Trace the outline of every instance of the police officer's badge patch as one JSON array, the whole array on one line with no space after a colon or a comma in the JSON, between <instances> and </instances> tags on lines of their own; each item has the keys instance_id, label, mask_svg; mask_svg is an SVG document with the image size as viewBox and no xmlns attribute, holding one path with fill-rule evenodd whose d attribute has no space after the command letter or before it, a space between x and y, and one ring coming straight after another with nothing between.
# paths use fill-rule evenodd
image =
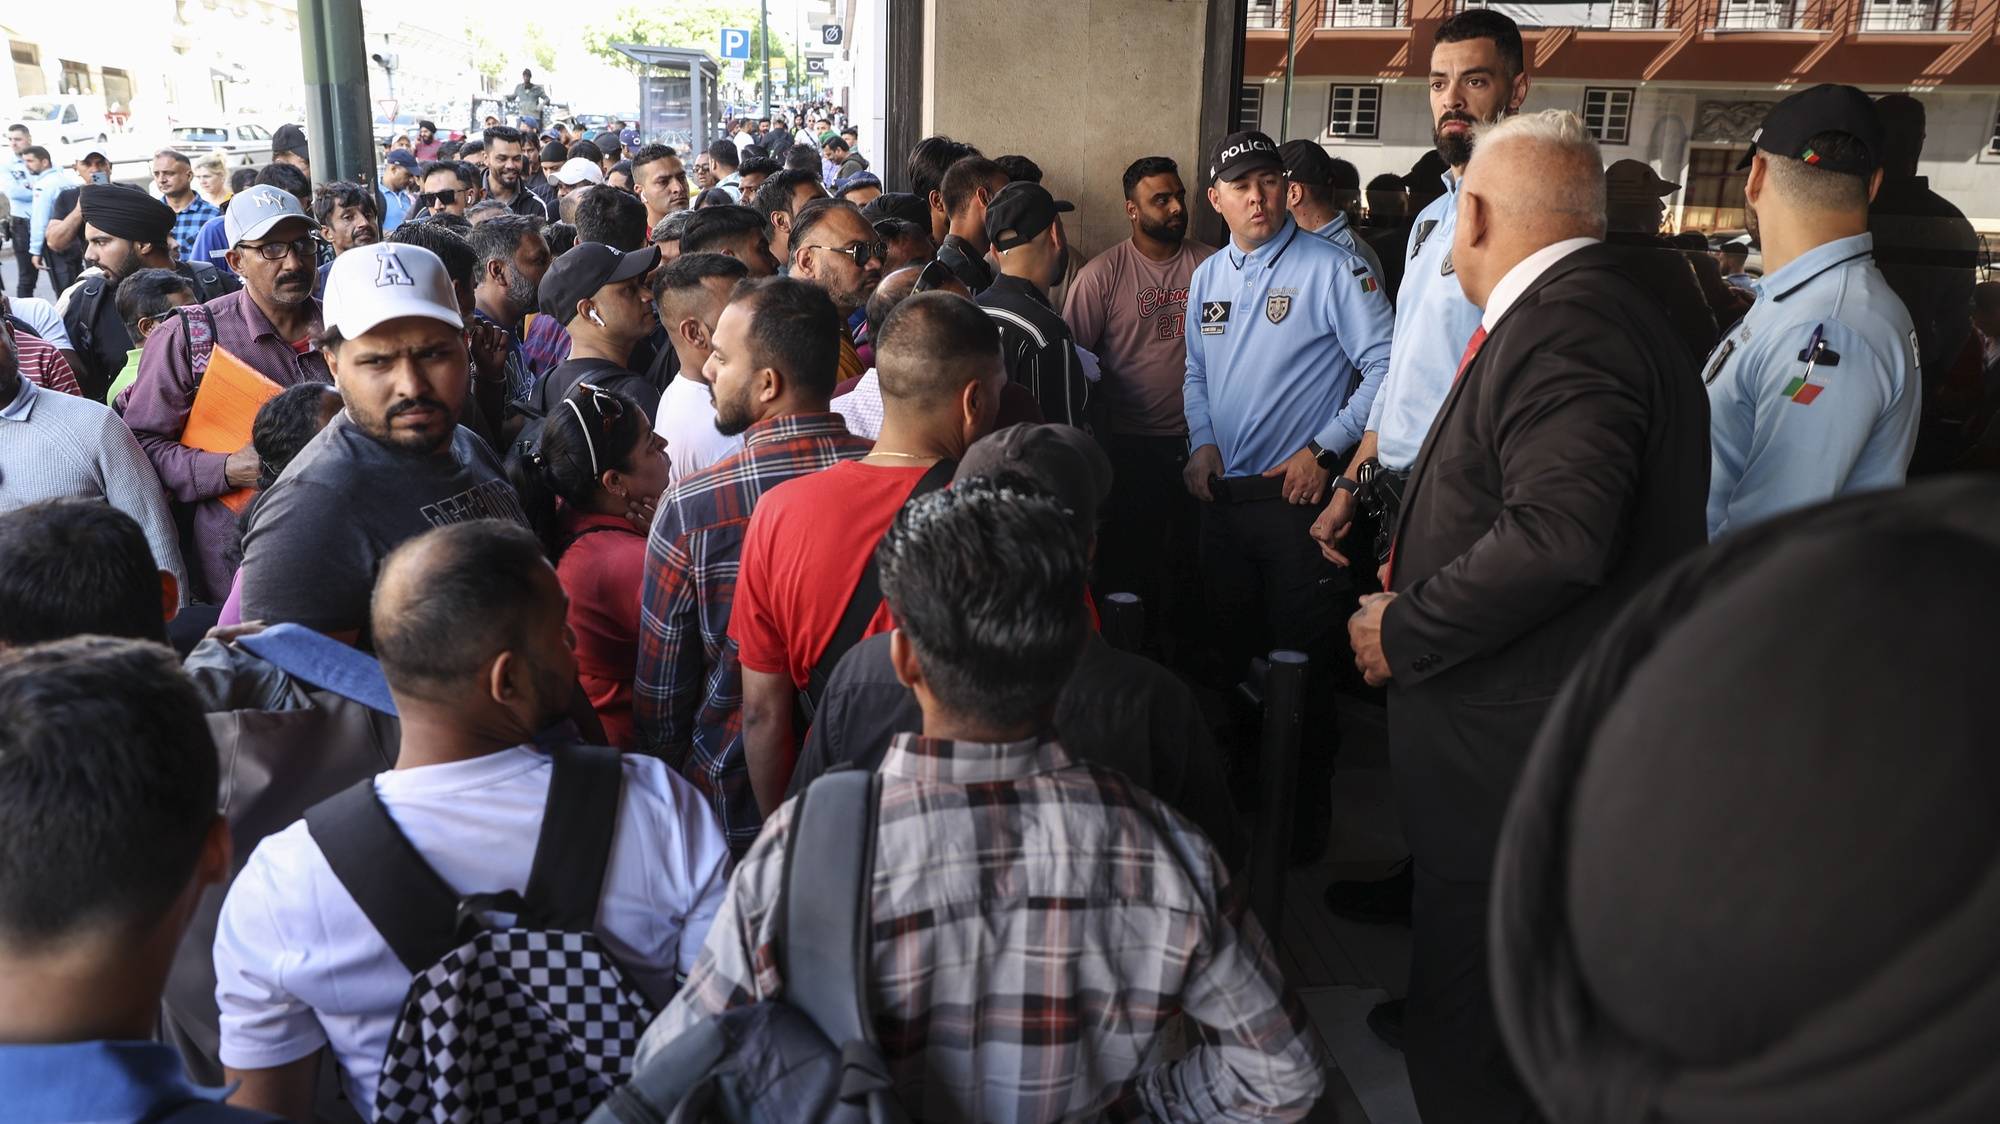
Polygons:
<instances>
[{"instance_id":1,"label":"police officer's badge patch","mask_svg":"<svg viewBox=\"0 0 2000 1124\"><path fill-rule=\"evenodd\" d=\"M1292 305L1292 297L1290 293L1268 295L1264 311L1267 318L1272 324L1279 324L1288 314Z\"/></svg>"},{"instance_id":2,"label":"police officer's badge patch","mask_svg":"<svg viewBox=\"0 0 2000 1124\"><path fill-rule=\"evenodd\" d=\"M1438 224L1439 220L1429 219L1419 224L1417 231L1410 250L1410 256L1413 260L1420 252L1425 241L1433 230Z\"/></svg>"},{"instance_id":3,"label":"police officer's badge patch","mask_svg":"<svg viewBox=\"0 0 2000 1124\"><path fill-rule=\"evenodd\" d=\"M1219 335L1225 333L1230 311L1230 301L1209 301L1201 303L1200 314L1200 332L1205 335Z\"/></svg>"},{"instance_id":4,"label":"police officer's badge patch","mask_svg":"<svg viewBox=\"0 0 2000 1124\"><path fill-rule=\"evenodd\" d=\"M1728 338L1713 352L1703 376L1704 385L1709 385L1714 382L1737 345L1736 339Z\"/></svg>"}]
</instances>

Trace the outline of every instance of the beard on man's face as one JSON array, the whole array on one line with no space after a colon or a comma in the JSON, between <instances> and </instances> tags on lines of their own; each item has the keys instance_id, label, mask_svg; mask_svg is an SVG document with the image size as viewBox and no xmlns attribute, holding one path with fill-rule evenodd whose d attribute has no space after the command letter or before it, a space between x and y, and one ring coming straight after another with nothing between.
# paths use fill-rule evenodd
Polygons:
<instances>
[{"instance_id":1,"label":"beard on man's face","mask_svg":"<svg viewBox=\"0 0 2000 1124\"><path fill-rule=\"evenodd\" d=\"M1177 244L1184 240L1187 229L1187 218L1183 215L1176 219L1168 219L1156 224L1141 218L1140 230L1147 237L1156 241L1169 244Z\"/></svg>"},{"instance_id":2,"label":"beard on man's face","mask_svg":"<svg viewBox=\"0 0 2000 1124\"><path fill-rule=\"evenodd\" d=\"M1482 123L1472 115L1456 111L1448 111L1434 122L1433 139L1436 150L1449 167L1462 167L1469 161L1473 146L1473 131ZM1462 130L1445 130L1444 125L1458 121L1467 127Z\"/></svg>"}]
</instances>

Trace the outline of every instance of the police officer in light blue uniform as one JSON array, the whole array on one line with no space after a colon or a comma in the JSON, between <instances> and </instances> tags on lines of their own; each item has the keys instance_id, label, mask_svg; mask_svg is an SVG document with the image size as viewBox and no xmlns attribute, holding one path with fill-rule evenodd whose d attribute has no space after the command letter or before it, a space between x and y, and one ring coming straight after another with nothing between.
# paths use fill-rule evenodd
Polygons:
<instances>
[{"instance_id":1,"label":"police officer in light blue uniform","mask_svg":"<svg viewBox=\"0 0 2000 1124\"><path fill-rule=\"evenodd\" d=\"M1358 174L1351 164L1333 159L1318 142L1300 139L1286 142L1280 148L1287 179L1287 205L1295 222L1313 234L1362 257L1379 283L1386 277L1374 247L1356 234L1338 192L1347 191L1350 199L1359 197Z\"/></svg>"},{"instance_id":2,"label":"police officer in light blue uniform","mask_svg":"<svg viewBox=\"0 0 2000 1124\"><path fill-rule=\"evenodd\" d=\"M1284 168L1276 146L1261 132L1231 134L1218 145L1211 162L1210 202L1230 226L1230 242L1195 269L1188 288L1184 400L1190 447L1186 486L1203 504L1200 556L1211 616L1219 625L1232 672L1274 647L1304 651L1311 657L1293 854L1313 858L1324 849L1330 818L1330 768L1337 737L1330 672L1347 654L1338 621L1344 574L1321 557L1308 533L1330 476L1359 442L1376 388L1389 366L1393 316L1382 287L1364 262L1351 252L1301 229L1286 213Z\"/></svg>"},{"instance_id":3,"label":"police officer in light blue uniform","mask_svg":"<svg viewBox=\"0 0 2000 1124\"><path fill-rule=\"evenodd\" d=\"M1921 407L1917 341L1911 316L1875 265L1866 207L1881 179L1882 128L1870 98L1852 86L1821 85L1786 98L1771 110L1741 165L1750 169L1745 191L1753 232L1760 237L1766 265L1754 305L1713 351L1702 370L1710 398L1712 453L1708 527L1711 539L1790 510L1848 493L1901 485L1915 443Z\"/></svg>"}]
</instances>

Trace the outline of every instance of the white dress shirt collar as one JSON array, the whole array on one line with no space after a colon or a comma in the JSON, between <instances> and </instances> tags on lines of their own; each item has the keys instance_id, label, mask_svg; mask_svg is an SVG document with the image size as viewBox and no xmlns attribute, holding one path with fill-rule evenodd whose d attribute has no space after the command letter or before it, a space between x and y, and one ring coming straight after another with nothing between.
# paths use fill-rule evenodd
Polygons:
<instances>
[{"instance_id":1,"label":"white dress shirt collar","mask_svg":"<svg viewBox=\"0 0 2000 1124\"><path fill-rule=\"evenodd\" d=\"M1516 301L1550 268L1573 252L1598 243L1601 239L1590 237L1575 237L1549 245L1524 258L1508 271L1493 288L1483 312L1481 328L1490 332Z\"/></svg>"}]
</instances>

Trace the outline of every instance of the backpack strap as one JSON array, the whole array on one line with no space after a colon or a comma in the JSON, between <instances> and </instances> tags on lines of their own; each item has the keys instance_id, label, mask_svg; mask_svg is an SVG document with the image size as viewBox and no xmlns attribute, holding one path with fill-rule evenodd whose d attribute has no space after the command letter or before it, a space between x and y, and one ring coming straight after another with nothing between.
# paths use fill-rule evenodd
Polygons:
<instances>
[{"instance_id":1,"label":"backpack strap","mask_svg":"<svg viewBox=\"0 0 2000 1124\"><path fill-rule=\"evenodd\" d=\"M832 675L841 658L865 637L866 630L882 603L876 549L871 548L869 557L832 638L817 660L809 675L808 683L799 693L800 710L809 722L814 716ZM949 458L943 458L933 464L920 479L905 501L905 505L948 484L956 467L956 462Z\"/></svg>"},{"instance_id":2,"label":"backpack strap","mask_svg":"<svg viewBox=\"0 0 2000 1124\"><path fill-rule=\"evenodd\" d=\"M212 357L216 344L215 327L212 313L201 303L181 306L175 313L183 319L186 329L185 344L190 373L198 380L204 375Z\"/></svg>"},{"instance_id":3,"label":"backpack strap","mask_svg":"<svg viewBox=\"0 0 2000 1124\"><path fill-rule=\"evenodd\" d=\"M371 777L308 809L304 818L309 832L338 879L401 962L413 974L423 973L459 943L457 913L460 896L433 870L395 824L378 797Z\"/></svg>"},{"instance_id":4,"label":"backpack strap","mask_svg":"<svg viewBox=\"0 0 2000 1124\"><path fill-rule=\"evenodd\" d=\"M824 774L810 785L799 802L786 852L777 956L787 1002L807 1014L837 1048L852 1042L873 1043L872 1031L863 1008L872 949L872 882L880 792L880 776L871 770L845 769Z\"/></svg>"},{"instance_id":5,"label":"backpack strap","mask_svg":"<svg viewBox=\"0 0 2000 1124\"><path fill-rule=\"evenodd\" d=\"M580 933L595 931L600 894L615 833L623 781L622 756L615 748L566 743L551 749L553 769L547 803L524 898L528 913L548 928Z\"/></svg>"}]
</instances>

